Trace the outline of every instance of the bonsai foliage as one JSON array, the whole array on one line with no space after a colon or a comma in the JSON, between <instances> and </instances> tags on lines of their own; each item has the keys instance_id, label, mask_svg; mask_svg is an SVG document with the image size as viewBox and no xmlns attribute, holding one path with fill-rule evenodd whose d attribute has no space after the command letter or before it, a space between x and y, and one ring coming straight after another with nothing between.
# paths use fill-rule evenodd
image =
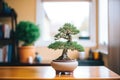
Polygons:
<instances>
[{"instance_id":1,"label":"bonsai foliage","mask_svg":"<svg viewBox=\"0 0 120 80\"><path fill-rule=\"evenodd\" d=\"M58 31L60 32L54 36L56 41L48 46L48 48L54 49L55 50L59 49L63 49L62 55L58 58L56 59L59 60L70 60L70 59L67 55L68 48L70 50L76 50L80 52L85 50L84 49L82 46L82 45L76 43L78 42L72 41L72 35L75 35L79 33L79 29L78 31L77 28L73 25L69 23L65 23L62 28L61 27ZM65 42L61 41L57 41L61 38L62 38L68 41Z\"/></svg>"},{"instance_id":2,"label":"bonsai foliage","mask_svg":"<svg viewBox=\"0 0 120 80\"><path fill-rule=\"evenodd\" d=\"M18 23L20 24L17 24L15 35L16 39L17 39L24 42L23 46L24 44L24 46L28 45L32 45L39 37L40 36L40 32L38 26L31 22L27 21L22 21L20 22Z\"/></svg>"}]
</instances>

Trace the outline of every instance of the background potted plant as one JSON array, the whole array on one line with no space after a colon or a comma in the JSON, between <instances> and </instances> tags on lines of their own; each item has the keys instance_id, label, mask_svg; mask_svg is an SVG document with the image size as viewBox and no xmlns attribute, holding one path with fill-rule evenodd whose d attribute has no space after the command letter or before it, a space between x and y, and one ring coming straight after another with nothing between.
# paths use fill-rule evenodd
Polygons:
<instances>
[{"instance_id":1,"label":"background potted plant","mask_svg":"<svg viewBox=\"0 0 120 80\"><path fill-rule=\"evenodd\" d=\"M35 47L33 46L34 42L38 39L40 35L40 31L38 27L38 26L33 23L29 21L21 21L20 23L19 21L19 25L18 23L16 29L15 33L15 37L18 41L23 43L22 46L19 47L18 51L20 59L20 62L23 63L28 63L28 58L30 57L34 58L35 56Z\"/></svg>"},{"instance_id":2,"label":"background potted plant","mask_svg":"<svg viewBox=\"0 0 120 80\"><path fill-rule=\"evenodd\" d=\"M62 26L64 27L61 27L58 31L60 32L54 36L56 41L55 42L50 44L50 45L47 47L55 50L59 49L63 49L62 55L56 59L52 61L51 66L52 64L52 66L56 71L57 73L62 72L71 72L78 66L78 62L75 60L70 59L67 54L68 52L68 50L73 50L71 51L76 50L80 52L83 52L84 50L83 46L74 41L72 41L72 35L75 35L79 33L79 29L78 31L77 28L73 25L69 23L66 23ZM65 39L65 41L57 41L61 38Z\"/></svg>"}]
</instances>

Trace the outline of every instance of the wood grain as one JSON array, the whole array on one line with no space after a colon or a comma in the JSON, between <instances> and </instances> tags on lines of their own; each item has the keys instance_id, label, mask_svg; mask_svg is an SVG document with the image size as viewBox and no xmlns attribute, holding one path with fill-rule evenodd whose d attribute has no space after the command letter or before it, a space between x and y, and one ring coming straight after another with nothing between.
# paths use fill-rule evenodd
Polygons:
<instances>
[{"instance_id":1,"label":"wood grain","mask_svg":"<svg viewBox=\"0 0 120 80\"><path fill-rule=\"evenodd\" d=\"M80 66L78 67L74 70L73 74L69 75L56 75L55 70L50 66L35 66L37 67L23 66L25 67L19 66L16 67L14 66L10 67L0 67L0 80L49 80L47 79L52 80L120 80L120 76L113 72L107 68L103 66L82 66L84 67Z\"/></svg>"}]
</instances>

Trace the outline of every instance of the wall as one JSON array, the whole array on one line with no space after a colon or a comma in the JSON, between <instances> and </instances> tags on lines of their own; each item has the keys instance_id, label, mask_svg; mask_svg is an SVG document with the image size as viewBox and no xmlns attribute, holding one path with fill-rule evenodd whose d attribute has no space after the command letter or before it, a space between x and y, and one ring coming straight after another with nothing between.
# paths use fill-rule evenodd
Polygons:
<instances>
[{"instance_id":1,"label":"wall","mask_svg":"<svg viewBox=\"0 0 120 80\"><path fill-rule=\"evenodd\" d=\"M18 19L17 17L18 22L22 20L28 20L33 22L36 23L36 13L37 15L36 10L36 0L5 0L8 4L10 7L14 8L17 13L18 17ZM38 53L42 56L43 60L52 61L50 60L56 59L60 54L61 56L62 51L60 50L55 51L47 48L48 47L39 46L41 47L37 47L36 49ZM78 52L74 51L75 52L71 52L70 51L69 56L74 59L77 58L78 58ZM87 59L88 55L89 48L90 47L86 48L85 49L86 54L85 54ZM97 27L97 20L95 24L96 24ZM97 9L96 8L96 13L97 13ZM97 14L96 15L95 17L97 17ZM94 49L96 47L95 45ZM94 1L96 0L92 0Z\"/></svg>"},{"instance_id":2,"label":"wall","mask_svg":"<svg viewBox=\"0 0 120 80\"><path fill-rule=\"evenodd\" d=\"M40 47L37 47L36 50L40 55L42 58L42 60L48 63L52 61L50 60L53 60L57 58L61 55L62 51L63 50L53 50L46 47L42 47L44 46ZM77 59L78 57L78 52L76 51L68 51L68 56L72 59ZM89 48L85 48L86 55L85 53L86 57L85 58L89 57L88 56L88 54Z\"/></svg>"},{"instance_id":3,"label":"wall","mask_svg":"<svg viewBox=\"0 0 120 80\"><path fill-rule=\"evenodd\" d=\"M108 67L108 1L106 0L98 0L98 49L102 54L103 59L104 63L104 65Z\"/></svg>"},{"instance_id":4,"label":"wall","mask_svg":"<svg viewBox=\"0 0 120 80\"><path fill-rule=\"evenodd\" d=\"M104 52L102 55L104 63L105 66L108 67L108 54L104 54Z\"/></svg>"},{"instance_id":5,"label":"wall","mask_svg":"<svg viewBox=\"0 0 120 80\"><path fill-rule=\"evenodd\" d=\"M109 51L108 60L109 68L119 74L120 74L120 0L109 0Z\"/></svg>"},{"instance_id":6,"label":"wall","mask_svg":"<svg viewBox=\"0 0 120 80\"><path fill-rule=\"evenodd\" d=\"M35 22L36 16L36 0L5 0L11 8L14 8L17 13L18 17L18 19L17 17L18 22L22 20L28 20L34 22Z\"/></svg>"}]
</instances>

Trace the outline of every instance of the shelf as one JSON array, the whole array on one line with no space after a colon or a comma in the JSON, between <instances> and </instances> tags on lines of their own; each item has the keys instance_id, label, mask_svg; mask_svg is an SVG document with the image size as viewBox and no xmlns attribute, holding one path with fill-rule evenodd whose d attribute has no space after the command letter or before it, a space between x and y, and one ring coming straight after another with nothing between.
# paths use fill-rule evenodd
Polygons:
<instances>
[{"instance_id":1,"label":"shelf","mask_svg":"<svg viewBox=\"0 0 120 80\"><path fill-rule=\"evenodd\" d=\"M13 16L10 14L0 14L0 18L9 17Z\"/></svg>"},{"instance_id":2,"label":"shelf","mask_svg":"<svg viewBox=\"0 0 120 80\"><path fill-rule=\"evenodd\" d=\"M11 39L0 39L0 46L3 45L12 44L13 42L13 40Z\"/></svg>"},{"instance_id":3,"label":"shelf","mask_svg":"<svg viewBox=\"0 0 120 80\"><path fill-rule=\"evenodd\" d=\"M0 18L11 17L12 17L16 18L17 16L16 12L13 10L12 11L10 14L0 13Z\"/></svg>"},{"instance_id":4,"label":"shelf","mask_svg":"<svg viewBox=\"0 0 120 80\"><path fill-rule=\"evenodd\" d=\"M101 60L78 60L79 67L80 66L103 66L104 64L105 63Z\"/></svg>"},{"instance_id":5,"label":"shelf","mask_svg":"<svg viewBox=\"0 0 120 80\"><path fill-rule=\"evenodd\" d=\"M105 63L101 60L78 60L78 66L103 66L104 64ZM32 64L26 63L0 63L0 66L50 66L50 63L36 63Z\"/></svg>"},{"instance_id":6,"label":"shelf","mask_svg":"<svg viewBox=\"0 0 120 80\"><path fill-rule=\"evenodd\" d=\"M19 56L15 53L17 53L17 49L16 45L17 45L14 34L15 28L17 24L17 15L16 11L12 8L11 7L7 7L6 6L7 10L5 8L5 11L2 7L3 10L0 11L0 15L1 23L0 21L1 25L3 21L3 24L9 24L11 28L10 37L11 38L5 39L4 40L4 35L2 34L6 33L3 31L5 31L3 27L1 30L1 32L2 36L1 34L0 45L1 48L4 46L6 47L6 54L5 52L3 56L5 57L4 58L8 59L8 56L7 55L11 56L10 57L10 61L9 59L10 63L9 63L0 62L0 65L13 65L11 63L15 63L17 61L18 57ZM7 4L7 3L3 1L3 3ZM7 46L4 45L9 45ZM10 24L11 22L11 26ZM4 19L5 18L7 19Z\"/></svg>"},{"instance_id":7,"label":"shelf","mask_svg":"<svg viewBox=\"0 0 120 80\"><path fill-rule=\"evenodd\" d=\"M35 64L23 63L0 63L0 66L50 66L50 64L46 63L39 63Z\"/></svg>"}]
</instances>

